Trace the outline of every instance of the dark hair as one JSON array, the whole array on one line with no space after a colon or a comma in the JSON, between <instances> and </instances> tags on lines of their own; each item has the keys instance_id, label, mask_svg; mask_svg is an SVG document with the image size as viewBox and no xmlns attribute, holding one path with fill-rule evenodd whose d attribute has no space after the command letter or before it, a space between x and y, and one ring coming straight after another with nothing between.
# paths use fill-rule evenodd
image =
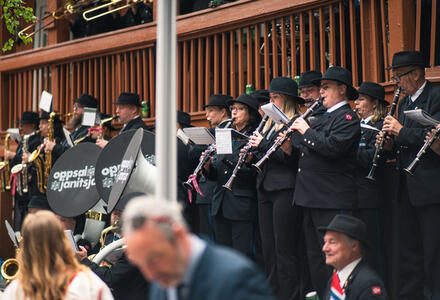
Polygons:
<instances>
[{"instance_id":1,"label":"dark hair","mask_svg":"<svg viewBox=\"0 0 440 300\"><path fill-rule=\"evenodd\" d=\"M54 138L59 138L59 141L61 141L65 140L65 137L62 124L61 122L54 122Z\"/></svg>"},{"instance_id":2,"label":"dark hair","mask_svg":"<svg viewBox=\"0 0 440 300\"><path fill-rule=\"evenodd\" d=\"M261 116L258 111L255 111L247 106L246 106L248 110L249 116L249 118L248 125L254 128L255 130L259 124L261 120Z\"/></svg>"}]
</instances>

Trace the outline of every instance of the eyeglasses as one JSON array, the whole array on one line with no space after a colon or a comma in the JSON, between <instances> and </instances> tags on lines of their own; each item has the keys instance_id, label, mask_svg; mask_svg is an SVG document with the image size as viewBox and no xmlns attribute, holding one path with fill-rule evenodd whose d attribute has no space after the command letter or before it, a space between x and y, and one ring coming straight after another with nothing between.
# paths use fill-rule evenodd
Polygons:
<instances>
[{"instance_id":1,"label":"eyeglasses","mask_svg":"<svg viewBox=\"0 0 440 300\"><path fill-rule=\"evenodd\" d=\"M407 75L414 71L416 69L412 69L404 73L400 74L398 74L394 76L391 78L393 82L397 82L396 83L400 82L400 81L402 77Z\"/></svg>"},{"instance_id":2,"label":"eyeglasses","mask_svg":"<svg viewBox=\"0 0 440 300\"><path fill-rule=\"evenodd\" d=\"M239 111L243 111L246 110L246 107L242 106L238 107L240 106L230 106L229 108L231 112L235 110Z\"/></svg>"},{"instance_id":3,"label":"eyeglasses","mask_svg":"<svg viewBox=\"0 0 440 300\"><path fill-rule=\"evenodd\" d=\"M74 111L77 110L84 108L83 107L83 106L76 104L73 105L73 109Z\"/></svg>"}]
</instances>

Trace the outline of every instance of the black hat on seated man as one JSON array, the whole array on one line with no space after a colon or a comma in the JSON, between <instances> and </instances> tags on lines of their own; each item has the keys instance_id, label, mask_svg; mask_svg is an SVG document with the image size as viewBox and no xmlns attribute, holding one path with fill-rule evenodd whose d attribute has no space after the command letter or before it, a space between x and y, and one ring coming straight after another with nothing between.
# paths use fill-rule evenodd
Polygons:
<instances>
[{"instance_id":1,"label":"black hat on seated man","mask_svg":"<svg viewBox=\"0 0 440 300\"><path fill-rule=\"evenodd\" d=\"M319 88L320 82L322 75L321 71L311 70L310 71L306 71L302 73L301 73L299 82L298 87L300 89L314 86L318 86Z\"/></svg>"},{"instance_id":2,"label":"black hat on seated man","mask_svg":"<svg viewBox=\"0 0 440 300\"><path fill-rule=\"evenodd\" d=\"M331 66L333 67L329 67L323 76L320 80L313 80L313 82L318 82L323 80L327 80L336 81L343 84L347 86L347 92L348 100L356 100L358 97L358 91L353 87L352 82L352 73L348 70L344 68L337 66Z\"/></svg>"},{"instance_id":3,"label":"black hat on seated man","mask_svg":"<svg viewBox=\"0 0 440 300\"><path fill-rule=\"evenodd\" d=\"M416 51L400 51L402 52L397 52L393 55L392 64L391 66L387 68L387 70L392 69L409 66L418 66L424 68L431 67L426 63L425 59L421 53L422 52Z\"/></svg>"},{"instance_id":4,"label":"black hat on seated man","mask_svg":"<svg viewBox=\"0 0 440 300\"><path fill-rule=\"evenodd\" d=\"M332 231L339 232L345 234L350 237L361 242L366 246L368 246L368 243L366 229L366 224L361 220L357 218L350 215L343 214L339 214L334 217L327 227L319 227L318 229L321 231Z\"/></svg>"},{"instance_id":5,"label":"black hat on seated man","mask_svg":"<svg viewBox=\"0 0 440 300\"><path fill-rule=\"evenodd\" d=\"M298 96L298 86L295 80L292 79L288 77L279 77L272 79L272 80L270 84L269 92L272 93L282 94L290 96L295 99L298 103L302 104L305 102L304 99Z\"/></svg>"},{"instance_id":6,"label":"black hat on seated man","mask_svg":"<svg viewBox=\"0 0 440 300\"><path fill-rule=\"evenodd\" d=\"M142 107L139 95L135 93L122 92L118 97L115 103L114 101L113 104L132 105L140 107Z\"/></svg>"},{"instance_id":7,"label":"black hat on seated man","mask_svg":"<svg viewBox=\"0 0 440 300\"><path fill-rule=\"evenodd\" d=\"M49 120L50 116L50 113L46 112L47 111L42 111L39 117L40 120ZM53 119L54 123L62 123L62 121L60 119L58 114L56 114Z\"/></svg>"},{"instance_id":8,"label":"black hat on seated man","mask_svg":"<svg viewBox=\"0 0 440 300\"><path fill-rule=\"evenodd\" d=\"M185 112L181 111L177 111L177 122L183 126L184 127L190 127L191 125L191 118L189 114Z\"/></svg>"},{"instance_id":9,"label":"black hat on seated man","mask_svg":"<svg viewBox=\"0 0 440 300\"><path fill-rule=\"evenodd\" d=\"M227 103L227 101L231 100L232 98L231 96L222 94L212 94L209 99L208 104L204 105L203 106L204 110L207 107L211 106L215 106L228 109L229 107Z\"/></svg>"},{"instance_id":10,"label":"black hat on seated man","mask_svg":"<svg viewBox=\"0 0 440 300\"><path fill-rule=\"evenodd\" d=\"M359 94L363 94L371 97L371 98L380 100L386 107L390 104L385 100L385 90L383 86L379 84L372 82L362 82L362 83L359 88L358 91Z\"/></svg>"},{"instance_id":11,"label":"black hat on seated man","mask_svg":"<svg viewBox=\"0 0 440 300\"><path fill-rule=\"evenodd\" d=\"M122 196L116 204L114 208L116 210L123 211L130 200L136 197L143 196L145 196L145 193L139 192L134 192L132 193L126 194Z\"/></svg>"},{"instance_id":12,"label":"black hat on seated man","mask_svg":"<svg viewBox=\"0 0 440 300\"><path fill-rule=\"evenodd\" d=\"M250 94L253 97L257 99L260 105L263 105L269 103L270 99L270 95L268 90L262 89L258 90L256 90Z\"/></svg>"},{"instance_id":13,"label":"black hat on seated man","mask_svg":"<svg viewBox=\"0 0 440 300\"><path fill-rule=\"evenodd\" d=\"M21 116L21 118L19 122L21 124L34 124L38 126L39 122L39 116L37 112L28 111L24 111Z\"/></svg>"},{"instance_id":14,"label":"black hat on seated man","mask_svg":"<svg viewBox=\"0 0 440 300\"><path fill-rule=\"evenodd\" d=\"M34 208L42 210L49 210L51 211L49 204L45 195L36 195L32 196L27 206L29 208Z\"/></svg>"},{"instance_id":15,"label":"black hat on seated man","mask_svg":"<svg viewBox=\"0 0 440 300\"><path fill-rule=\"evenodd\" d=\"M78 98L74 100L74 103L77 103L85 107L93 108L97 108L98 106L98 101L92 96L84 93Z\"/></svg>"}]
</instances>

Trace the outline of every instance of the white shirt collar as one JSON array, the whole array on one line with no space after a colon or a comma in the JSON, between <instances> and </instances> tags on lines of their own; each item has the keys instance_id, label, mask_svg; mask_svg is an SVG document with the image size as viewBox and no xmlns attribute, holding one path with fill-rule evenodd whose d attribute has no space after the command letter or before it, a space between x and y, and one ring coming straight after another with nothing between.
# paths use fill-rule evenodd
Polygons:
<instances>
[{"instance_id":1,"label":"white shirt collar","mask_svg":"<svg viewBox=\"0 0 440 300\"><path fill-rule=\"evenodd\" d=\"M360 262L362 258L358 258L347 265L341 270L336 272L339 278L341 287L342 288L344 287L345 283L355 268Z\"/></svg>"},{"instance_id":2,"label":"white shirt collar","mask_svg":"<svg viewBox=\"0 0 440 300\"><path fill-rule=\"evenodd\" d=\"M369 123L374 116L375 115L370 115L370 116L366 118L361 120L361 122L364 122L365 124Z\"/></svg>"},{"instance_id":3,"label":"white shirt collar","mask_svg":"<svg viewBox=\"0 0 440 300\"><path fill-rule=\"evenodd\" d=\"M416 101L419 96L420 96L424 89L427 83L426 79L424 83L412 96L411 94L410 98L412 102Z\"/></svg>"},{"instance_id":4,"label":"white shirt collar","mask_svg":"<svg viewBox=\"0 0 440 300\"><path fill-rule=\"evenodd\" d=\"M349 101L346 100L342 101L327 109L327 112L330 113L336 110L346 104L348 104L348 102Z\"/></svg>"}]
</instances>

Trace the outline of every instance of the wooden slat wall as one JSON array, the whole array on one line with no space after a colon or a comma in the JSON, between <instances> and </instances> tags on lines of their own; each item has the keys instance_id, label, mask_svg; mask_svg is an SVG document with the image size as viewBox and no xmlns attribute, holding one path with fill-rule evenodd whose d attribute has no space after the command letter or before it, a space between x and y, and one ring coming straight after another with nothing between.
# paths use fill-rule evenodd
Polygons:
<instances>
[{"instance_id":1,"label":"wooden slat wall","mask_svg":"<svg viewBox=\"0 0 440 300\"><path fill-rule=\"evenodd\" d=\"M359 4L353 1L333 0L316 5L302 6L271 18L245 21L236 26L227 23L224 28L194 36L188 34L178 39L177 64L177 82L178 109L194 114L200 113L212 93L226 93L235 97L244 92L246 84L251 84L257 89L268 88L272 78L280 76L294 77L307 70L314 69L324 72L331 65L345 66L352 71L354 84L359 85L364 79L385 82L389 80L389 73L383 70L391 63L388 48L387 23L388 1L361 0ZM71 112L73 99L85 92L92 94L99 100L101 111L111 114L115 113L113 102L121 91L137 92L143 100L149 102L151 117L155 114L155 51L154 43L101 56L82 58L77 60L9 73L5 73L8 83L5 87L8 91L10 127L23 110L32 109L43 89L54 93L55 109L63 113ZM439 4L434 0L432 4L430 44L426 46L431 64L438 64L438 30L435 26L439 21L436 14ZM416 40L421 48L421 1L415 0L418 15ZM362 31L362 37L357 33Z\"/></svg>"},{"instance_id":2,"label":"wooden slat wall","mask_svg":"<svg viewBox=\"0 0 440 300\"><path fill-rule=\"evenodd\" d=\"M440 28L439 30L440 22L440 3L438 0L426 1L418 0L415 1L416 7L416 19L415 42L415 49L422 52L431 68L439 68L440 64Z\"/></svg>"}]
</instances>

